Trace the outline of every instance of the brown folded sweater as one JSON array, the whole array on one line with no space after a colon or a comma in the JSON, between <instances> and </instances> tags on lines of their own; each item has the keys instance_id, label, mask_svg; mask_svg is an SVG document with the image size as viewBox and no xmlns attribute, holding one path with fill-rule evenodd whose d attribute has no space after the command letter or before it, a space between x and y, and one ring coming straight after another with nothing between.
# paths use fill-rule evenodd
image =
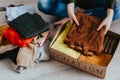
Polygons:
<instances>
[{"instance_id":1,"label":"brown folded sweater","mask_svg":"<svg viewBox=\"0 0 120 80\"><path fill-rule=\"evenodd\" d=\"M81 13L77 12L76 15L76 16L78 20L80 25L78 26L74 23L71 27L71 28L66 37L64 40L64 42L68 44L71 48L81 51L83 54L88 55L92 55L93 51L95 53L100 53L102 51L104 38L105 31L106 29L104 27L99 31L96 30L98 26L99 26L102 21L102 19L97 17L91 16ZM92 53L89 53L90 50Z\"/></svg>"}]
</instances>

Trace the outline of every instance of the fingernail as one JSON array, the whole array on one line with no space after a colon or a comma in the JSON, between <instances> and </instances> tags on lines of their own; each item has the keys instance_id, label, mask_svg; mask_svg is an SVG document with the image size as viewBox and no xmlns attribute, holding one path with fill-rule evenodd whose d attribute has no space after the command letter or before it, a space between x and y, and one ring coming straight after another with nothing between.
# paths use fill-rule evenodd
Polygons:
<instances>
[{"instance_id":1,"label":"fingernail","mask_svg":"<svg viewBox=\"0 0 120 80\"><path fill-rule=\"evenodd\" d=\"M96 30L99 31L99 29Z\"/></svg>"}]
</instances>

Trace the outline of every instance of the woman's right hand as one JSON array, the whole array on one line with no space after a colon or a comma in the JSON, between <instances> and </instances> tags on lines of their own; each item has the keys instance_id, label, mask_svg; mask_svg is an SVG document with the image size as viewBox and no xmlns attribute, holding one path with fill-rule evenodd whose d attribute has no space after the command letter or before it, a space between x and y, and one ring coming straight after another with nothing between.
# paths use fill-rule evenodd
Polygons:
<instances>
[{"instance_id":1,"label":"woman's right hand","mask_svg":"<svg viewBox=\"0 0 120 80\"><path fill-rule=\"evenodd\" d=\"M73 21L78 25L79 25L79 23L75 15L74 8L75 4L73 3L69 3L67 6L68 15L71 23L72 25Z\"/></svg>"}]
</instances>

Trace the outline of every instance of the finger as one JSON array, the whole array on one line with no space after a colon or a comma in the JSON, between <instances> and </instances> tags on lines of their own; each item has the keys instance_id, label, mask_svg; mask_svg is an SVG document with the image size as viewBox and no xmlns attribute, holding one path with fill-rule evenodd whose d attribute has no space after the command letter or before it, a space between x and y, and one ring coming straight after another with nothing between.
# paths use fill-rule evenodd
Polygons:
<instances>
[{"instance_id":1,"label":"finger","mask_svg":"<svg viewBox=\"0 0 120 80\"><path fill-rule=\"evenodd\" d=\"M79 27L79 23L77 19L76 18L75 22Z\"/></svg>"},{"instance_id":2,"label":"finger","mask_svg":"<svg viewBox=\"0 0 120 80\"><path fill-rule=\"evenodd\" d=\"M79 23L75 15L74 14L73 19L78 26L79 26Z\"/></svg>"},{"instance_id":3,"label":"finger","mask_svg":"<svg viewBox=\"0 0 120 80\"><path fill-rule=\"evenodd\" d=\"M66 18L62 19L54 23L53 26L57 26L64 25L69 19L70 18Z\"/></svg>"},{"instance_id":4,"label":"finger","mask_svg":"<svg viewBox=\"0 0 120 80\"><path fill-rule=\"evenodd\" d=\"M62 22L58 21L54 23L53 26L58 26L62 24L60 23Z\"/></svg>"},{"instance_id":5,"label":"finger","mask_svg":"<svg viewBox=\"0 0 120 80\"><path fill-rule=\"evenodd\" d=\"M107 30L106 28L104 36L107 32L108 30L108 28Z\"/></svg>"},{"instance_id":6,"label":"finger","mask_svg":"<svg viewBox=\"0 0 120 80\"><path fill-rule=\"evenodd\" d=\"M73 21L71 17L70 20L71 24L73 24Z\"/></svg>"},{"instance_id":7,"label":"finger","mask_svg":"<svg viewBox=\"0 0 120 80\"><path fill-rule=\"evenodd\" d=\"M104 36L107 32L107 29L104 34Z\"/></svg>"},{"instance_id":8,"label":"finger","mask_svg":"<svg viewBox=\"0 0 120 80\"><path fill-rule=\"evenodd\" d=\"M105 25L102 23L98 26L97 31L98 31Z\"/></svg>"}]
</instances>

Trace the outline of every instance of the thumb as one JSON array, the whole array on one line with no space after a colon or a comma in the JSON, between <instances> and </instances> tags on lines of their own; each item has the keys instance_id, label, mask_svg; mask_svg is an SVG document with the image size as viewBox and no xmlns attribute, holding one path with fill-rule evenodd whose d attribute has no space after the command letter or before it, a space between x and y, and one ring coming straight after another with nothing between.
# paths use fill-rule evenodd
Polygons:
<instances>
[{"instance_id":1,"label":"thumb","mask_svg":"<svg viewBox=\"0 0 120 80\"><path fill-rule=\"evenodd\" d=\"M75 22L79 27L79 23L77 19L76 20L76 16L74 20Z\"/></svg>"}]
</instances>

